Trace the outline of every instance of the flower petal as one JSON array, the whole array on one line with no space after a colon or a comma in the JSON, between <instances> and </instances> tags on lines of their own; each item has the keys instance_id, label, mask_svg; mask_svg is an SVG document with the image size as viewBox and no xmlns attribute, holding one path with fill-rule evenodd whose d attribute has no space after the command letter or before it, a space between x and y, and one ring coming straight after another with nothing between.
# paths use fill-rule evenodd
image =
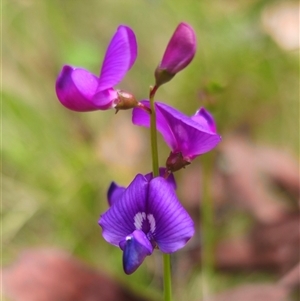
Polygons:
<instances>
[{"instance_id":1,"label":"flower petal","mask_svg":"<svg viewBox=\"0 0 300 301\"><path fill-rule=\"evenodd\" d=\"M108 47L104 60L100 74L100 80L99 84L98 91L102 91L113 87L117 84L122 80L126 73L132 66L136 59L137 55L137 44L135 35L133 31L129 27L125 26L119 26Z\"/></svg>"},{"instance_id":2,"label":"flower petal","mask_svg":"<svg viewBox=\"0 0 300 301\"><path fill-rule=\"evenodd\" d=\"M115 100L118 98L117 91L111 88L112 89L107 89L96 93L93 98L93 102L97 105L100 110L106 110L115 107Z\"/></svg>"},{"instance_id":3,"label":"flower petal","mask_svg":"<svg viewBox=\"0 0 300 301\"><path fill-rule=\"evenodd\" d=\"M126 189L126 187L120 186L114 182L112 182L109 187L107 193L107 199L110 206L112 206L122 195ZM167 178L167 182L172 186L175 191L177 187L174 175L173 174L169 174ZM163 167L159 168L160 177L164 177L165 173L166 173L167 169ZM149 183L153 178L153 174L152 172L145 175L144 176Z\"/></svg>"},{"instance_id":4,"label":"flower petal","mask_svg":"<svg viewBox=\"0 0 300 301\"><path fill-rule=\"evenodd\" d=\"M183 114L170 106L159 102L155 102L157 117L157 128L170 148L171 148L174 153L181 152L183 157L186 158L192 159L199 155L211 150L221 141L221 137L202 124ZM132 115L132 121L134 124L149 127L150 125L150 115L138 108L134 108ZM142 101L144 105L149 106L149 101Z\"/></svg>"},{"instance_id":5,"label":"flower petal","mask_svg":"<svg viewBox=\"0 0 300 301\"><path fill-rule=\"evenodd\" d=\"M167 180L167 184L168 183L172 186L175 191L177 187L177 186L174 175L173 174L172 172L171 174L169 174L166 180ZM159 167L159 174L161 177L165 177L164 176L167 170L165 167L161 167L160 169ZM149 183L153 178L153 172L146 174L145 177L148 181Z\"/></svg>"},{"instance_id":6,"label":"flower petal","mask_svg":"<svg viewBox=\"0 0 300 301\"><path fill-rule=\"evenodd\" d=\"M114 182L113 181L110 185L107 193L107 197L109 205L112 206L122 195L126 189L127 188L118 185Z\"/></svg>"},{"instance_id":7,"label":"flower petal","mask_svg":"<svg viewBox=\"0 0 300 301\"><path fill-rule=\"evenodd\" d=\"M184 158L188 158L192 159L199 155L207 152L211 150L221 141L221 137L217 134L212 132L187 116L178 111L173 108L162 103L157 103L158 109L166 119L177 141L177 149L173 149L174 152L181 152Z\"/></svg>"},{"instance_id":8,"label":"flower petal","mask_svg":"<svg viewBox=\"0 0 300 301\"><path fill-rule=\"evenodd\" d=\"M164 138L165 141L171 149L173 149L177 148L177 142L169 125L167 120L166 119L157 108L157 104L156 107L156 120L157 130L161 133ZM133 124L141 126L150 127L150 117L149 113L142 109L138 108L134 108L132 112L132 120ZM147 100L142 100L141 103L147 107L150 108L149 101Z\"/></svg>"},{"instance_id":9,"label":"flower petal","mask_svg":"<svg viewBox=\"0 0 300 301\"><path fill-rule=\"evenodd\" d=\"M194 224L192 219L177 199L174 189L167 183L165 179L161 177L157 177L152 180L149 185L148 204L148 214L152 214L155 220L154 239L161 251L165 253L172 253L183 247L194 234Z\"/></svg>"},{"instance_id":10,"label":"flower petal","mask_svg":"<svg viewBox=\"0 0 300 301\"><path fill-rule=\"evenodd\" d=\"M85 111L91 111L99 109L99 105L94 104L92 100L97 89L98 85L98 78L86 70L81 68L72 67L65 64L60 73L56 82L56 90L57 96L61 103L66 107L71 110L84 112Z\"/></svg>"},{"instance_id":11,"label":"flower petal","mask_svg":"<svg viewBox=\"0 0 300 301\"><path fill-rule=\"evenodd\" d=\"M126 274L131 274L141 265L145 258L147 256L151 255L153 251L153 247L143 231L139 230L135 230L132 234L127 236L124 240L120 242L120 246L123 251L123 267Z\"/></svg>"},{"instance_id":12,"label":"flower petal","mask_svg":"<svg viewBox=\"0 0 300 301\"><path fill-rule=\"evenodd\" d=\"M191 119L195 121L204 127L213 132L216 133L217 129L216 128L216 124L212 115L206 110L202 107L194 114L196 115L191 116Z\"/></svg>"},{"instance_id":13,"label":"flower petal","mask_svg":"<svg viewBox=\"0 0 300 301\"><path fill-rule=\"evenodd\" d=\"M148 187L148 182L145 177L139 174L135 178L124 192L120 198L114 202L112 206L101 216L98 223L102 228L103 232L103 236L106 241L118 247L120 242L128 235L133 232L136 228L134 224L135 220L134 219L138 213L142 213L146 211L146 202Z\"/></svg>"}]
</instances>

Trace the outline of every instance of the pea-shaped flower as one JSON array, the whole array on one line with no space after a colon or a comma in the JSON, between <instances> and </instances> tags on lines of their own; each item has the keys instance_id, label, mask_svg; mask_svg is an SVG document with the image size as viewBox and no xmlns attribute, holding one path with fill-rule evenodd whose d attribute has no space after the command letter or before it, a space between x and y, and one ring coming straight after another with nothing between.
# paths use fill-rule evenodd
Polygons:
<instances>
[{"instance_id":1,"label":"pea-shaped flower","mask_svg":"<svg viewBox=\"0 0 300 301\"><path fill-rule=\"evenodd\" d=\"M131 274L140 266L146 257L152 254L155 248L157 248L164 253L173 253L186 245L187 241L194 235L194 223L186 211L177 199L173 185L165 179L161 177L151 178L138 174L129 186L121 192L118 198L113 201L111 207L99 218L99 224L102 228L102 233L105 240L113 245L120 247L123 251L123 267L126 274Z\"/></svg>"},{"instance_id":2,"label":"pea-shaped flower","mask_svg":"<svg viewBox=\"0 0 300 301\"><path fill-rule=\"evenodd\" d=\"M166 163L167 169L172 172L176 171L191 163L194 158L211 150L221 141L221 137L216 132L216 126L213 117L208 111L203 108L197 111L195 115L190 117L163 103L157 102L155 103L156 113L156 123L158 131L161 133L167 145L172 149ZM132 113L132 120L135 125L150 127L150 115L146 112L137 108L135 108ZM145 106L149 107L149 101L147 100L142 102Z\"/></svg>"},{"instance_id":3,"label":"pea-shaped flower","mask_svg":"<svg viewBox=\"0 0 300 301\"><path fill-rule=\"evenodd\" d=\"M107 192L107 197L108 203L110 206L120 198L126 189L126 187L121 186L117 184L113 181L110 185ZM175 191L177 187L177 186L174 175L172 174L168 174L166 168L161 167L160 169L159 167L159 174L162 178L163 177L167 175L167 182L172 186ZM144 175L147 180L149 181L153 179L153 174L152 172L145 175Z\"/></svg>"},{"instance_id":4,"label":"pea-shaped flower","mask_svg":"<svg viewBox=\"0 0 300 301\"><path fill-rule=\"evenodd\" d=\"M121 25L118 28L107 49L99 77L82 68L74 67L67 65L63 67L56 81L56 93L59 100L64 106L71 110L83 112L87 111L104 110L112 108L121 109L131 108L139 104L131 94L120 90L115 90L114 86L118 84L135 62L137 55L137 44L135 34L129 27Z\"/></svg>"},{"instance_id":5,"label":"pea-shaped flower","mask_svg":"<svg viewBox=\"0 0 300 301\"><path fill-rule=\"evenodd\" d=\"M172 79L175 75L177 73L186 67L192 60L195 54L196 50L196 38L195 33L192 27L185 23L180 23L177 27L175 31L168 44L164 54L162 60L158 66L155 71L156 86L159 86L167 82Z\"/></svg>"}]
</instances>

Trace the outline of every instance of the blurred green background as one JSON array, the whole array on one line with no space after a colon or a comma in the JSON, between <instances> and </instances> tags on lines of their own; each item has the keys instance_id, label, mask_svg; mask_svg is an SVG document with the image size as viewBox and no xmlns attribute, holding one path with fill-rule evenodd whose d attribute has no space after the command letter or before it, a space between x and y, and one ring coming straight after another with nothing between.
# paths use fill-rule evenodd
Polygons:
<instances>
[{"instance_id":1,"label":"blurred green background","mask_svg":"<svg viewBox=\"0 0 300 301\"><path fill-rule=\"evenodd\" d=\"M182 21L188 22L196 31L198 42L197 54L191 65L158 91L157 97L190 115L201 105L205 105L213 112L222 136L244 127L250 131L252 139L286 149L297 155L299 140L299 100L298 51L278 44L271 36L264 18L272 5L280 5L288 1L243 0L189 1L129 0L125 1L33 0L3 1L2 82L2 131L3 163L2 190L3 264L11 263L22 249L34 246L53 246L65 249L97 268L104 270L133 286L159 291L146 269L156 260L151 258L130 278L124 275L121 266L121 251L107 244L102 237L97 221L101 212L107 210L106 189L112 180L124 185L128 184L138 172L145 173L151 169L148 137L145 130L132 126L129 112L100 111L82 114L66 110L57 100L54 87L57 75L64 64L83 67L98 75L107 45L119 24L129 25L136 33L139 50L137 61L119 87L133 93L139 99L148 98L149 85L153 84L153 73L176 26ZM169 151L160 139L161 164ZM244 279L235 279L233 275L226 283L230 284ZM180 177L184 177L184 171L180 171Z\"/></svg>"}]
</instances>

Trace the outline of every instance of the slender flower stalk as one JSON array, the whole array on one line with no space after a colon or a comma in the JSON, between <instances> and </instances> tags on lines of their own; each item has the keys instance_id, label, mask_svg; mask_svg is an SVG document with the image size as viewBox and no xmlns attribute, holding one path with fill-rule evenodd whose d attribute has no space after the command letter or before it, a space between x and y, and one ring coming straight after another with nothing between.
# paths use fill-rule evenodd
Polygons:
<instances>
[{"instance_id":1,"label":"slender flower stalk","mask_svg":"<svg viewBox=\"0 0 300 301\"><path fill-rule=\"evenodd\" d=\"M157 138L156 115L154 99L155 93L158 88L156 85L150 89L150 95L149 93L150 103L151 112L150 121L151 147L152 153L152 157L153 175L154 177L159 175L158 148L157 147ZM171 270L171 263L170 254L163 253L163 268L164 290L164 301L172 301Z\"/></svg>"},{"instance_id":2,"label":"slender flower stalk","mask_svg":"<svg viewBox=\"0 0 300 301\"><path fill-rule=\"evenodd\" d=\"M164 282L164 301L171 301L172 299L172 295L171 276L171 258L170 254L163 254L163 268L164 272L163 276Z\"/></svg>"},{"instance_id":3,"label":"slender flower stalk","mask_svg":"<svg viewBox=\"0 0 300 301\"><path fill-rule=\"evenodd\" d=\"M151 146L152 156L152 162L153 176L155 177L159 175L159 165L158 156L157 137L156 117L156 111L155 109L154 98L157 87L155 85L153 89L151 86L149 95L150 101L150 110L151 108L150 123Z\"/></svg>"}]
</instances>

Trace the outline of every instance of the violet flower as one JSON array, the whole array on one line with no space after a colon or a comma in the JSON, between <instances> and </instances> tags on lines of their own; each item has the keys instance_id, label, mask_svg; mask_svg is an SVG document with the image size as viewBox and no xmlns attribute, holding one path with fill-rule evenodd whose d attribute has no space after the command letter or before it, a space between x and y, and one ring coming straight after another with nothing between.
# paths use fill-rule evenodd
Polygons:
<instances>
[{"instance_id":1,"label":"violet flower","mask_svg":"<svg viewBox=\"0 0 300 301\"><path fill-rule=\"evenodd\" d=\"M167 46L161 62L155 71L156 85L157 87L167 82L172 79L174 75L186 67L192 60L195 54L196 50L196 38L195 33L192 27L185 23L180 23L177 27Z\"/></svg>"},{"instance_id":2,"label":"violet flower","mask_svg":"<svg viewBox=\"0 0 300 301\"><path fill-rule=\"evenodd\" d=\"M99 77L82 68L74 67L67 65L63 67L56 81L56 93L59 100L64 106L71 110L83 112L90 111L111 109L109 108L124 109L131 108L139 104L134 97L128 93L112 88L119 83L135 62L137 55L137 44L134 32L128 27L123 25L118 27L107 49Z\"/></svg>"},{"instance_id":3,"label":"violet flower","mask_svg":"<svg viewBox=\"0 0 300 301\"><path fill-rule=\"evenodd\" d=\"M202 125L204 127L214 133L217 133L216 124L213 117L206 109L202 107L194 114L196 115L191 116L191 119Z\"/></svg>"},{"instance_id":4,"label":"violet flower","mask_svg":"<svg viewBox=\"0 0 300 301\"><path fill-rule=\"evenodd\" d=\"M156 121L157 129L162 135L167 144L172 149L166 163L167 169L171 172L176 171L191 163L194 158L211 150L221 141L221 137L216 132L216 125L210 113L203 108L197 111L195 115L191 117L187 116L173 108L163 103L157 102L155 103L156 113ZM137 108L134 108L132 115L132 122L136 125L148 127L150 126L150 115L144 111ZM147 100L142 102L145 106L149 107L149 101Z\"/></svg>"},{"instance_id":5,"label":"violet flower","mask_svg":"<svg viewBox=\"0 0 300 301\"><path fill-rule=\"evenodd\" d=\"M164 178L160 177L149 179L139 173L129 186L122 192L120 197L112 203L112 205L100 218L98 223L102 228L102 233L105 240L113 245L120 247L123 251L123 267L126 274L131 274L140 266L146 257L152 254L154 248L158 248L164 253L172 253L185 246L186 242L194 235L194 223L186 211L177 199L174 188Z\"/></svg>"},{"instance_id":6,"label":"violet flower","mask_svg":"<svg viewBox=\"0 0 300 301\"><path fill-rule=\"evenodd\" d=\"M114 182L112 182L109 187L108 191L107 192L107 199L110 206L121 197L126 188L122 186L120 186ZM168 182L175 191L177 187L175 179L173 174L168 175L166 172L166 168L159 168L159 174L161 177L165 177L163 176L167 175L167 184ZM153 174L152 172L145 175L144 175L147 180L149 181L153 179Z\"/></svg>"}]
</instances>

